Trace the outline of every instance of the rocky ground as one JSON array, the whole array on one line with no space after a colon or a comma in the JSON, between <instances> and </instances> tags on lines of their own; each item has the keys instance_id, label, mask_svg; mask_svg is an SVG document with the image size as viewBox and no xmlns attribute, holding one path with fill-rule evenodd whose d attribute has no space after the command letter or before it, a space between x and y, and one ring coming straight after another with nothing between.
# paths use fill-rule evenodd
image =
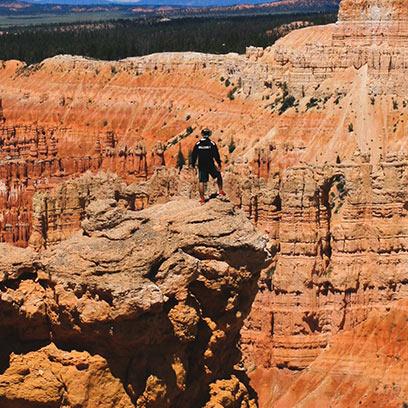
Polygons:
<instances>
[{"instance_id":1,"label":"rocky ground","mask_svg":"<svg viewBox=\"0 0 408 408\"><path fill-rule=\"evenodd\" d=\"M141 211L133 211L122 206L120 200L92 200L87 207L81 230L51 249L38 254L29 249L20 249L1 244L1 345L3 373L0 377L0 403L2 407L130 407L219 406L225 402L241 408L255 406L255 401L249 394L243 373L233 369L241 360L237 346L240 330L257 291L257 279L267 260L266 241L240 211L236 211L230 203L217 200L207 204L205 213L191 200L176 200Z\"/></svg>"}]
</instances>

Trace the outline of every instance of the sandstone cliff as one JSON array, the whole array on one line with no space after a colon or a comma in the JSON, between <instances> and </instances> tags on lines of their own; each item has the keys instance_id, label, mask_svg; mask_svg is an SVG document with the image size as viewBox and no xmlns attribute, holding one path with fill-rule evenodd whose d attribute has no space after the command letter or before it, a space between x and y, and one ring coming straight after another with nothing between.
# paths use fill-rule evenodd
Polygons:
<instances>
[{"instance_id":1,"label":"sandstone cliff","mask_svg":"<svg viewBox=\"0 0 408 408\"><path fill-rule=\"evenodd\" d=\"M257 279L266 259L265 241L241 212L235 211L230 203L215 200L206 205L206 212L199 211L195 202L181 199L140 211L125 210L116 199L95 199L87 205L81 231L49 250L38 254L29 249L14 248L2 243L0 248L1 292L0 300L2 371L0 378L0 403L2 407L128 407L219 406L220 401L230 401L230 406L243 407L255 406L247 389L234 373L233 365L241 361L237 346L240 330L257 290Z\"/></svg>"},{"instance_id":2,"label":"sandstone cliff","mask_svg":"<svg viewBox=\"0 0 408 408\"><path fill-rule=\"evenodd\" d=\"M340 22L323 27L309 27L292 32L267 49L249 47L245 55L230 54L223 56L207 55L196 53L167 53L112 62L90 60L82 57L60 56L46 60L33 67L17 61L2 62L0 72L0 95L3 101L0 118L0 170L2 177L0 192L0 240L26 246L33 230L31 200L35 191L47 191L64 181L88 171L112 171L129 182L145 180L160 166L174 167L180 150L186 161L201 128L211 125L223 159L234 166L240 163L249 165L258 177L270 177L271 166L285 168L306 162L321 165L351 158L358 153L375 163L406 148L405 135L408 112L405 58L407 50L404 2L345 2L341 3Z\"/></svg>"},{"instance_id":3,"label":"sandstone cliff","mask_svg":"<svg viewBox=\"0 0 408 408\"><path fill-rule=\"evenodd\" d=\"M368 407L391 407L400 408L406 405L408 390L406 371L408 343L406 331L407 305L406 300L396 303L385 311L371 313L366 321L354 329L340 334L333 339L330 345L296 380L273 405L277 408L321 406Z\"/></svg>"},{"instance_id":4,"label":"sandstone cliff","mask_svg":"<svg viewBox=\"0 0 408 408\"><path fill-rule=\"evenodd\" d=\"M277 406L312 407L319 401L342 407L358 404L380 406L387 400L392 407L408 400L401 364L405 363L403 323L406 318L407 278L407 147L405 134L408 121L406 3L401 1L342 1L338 24L295 30L267 49L249 48L246 55L212 56L192 53L157 55L109 63L74 57L56 57L31 68L14 61L3 63L0 70L1 120L1 240L36 249L46 248L52 263L35 260L35 269L47 273L73 249L86 259L72 259L72 264L91 271L91 278L57 269L64 303L45 307L31 285L53 294L56 289L46 276L33 283L31 250L17 251L14 263L6 263L10 273L25 276L21 286L6 288L20 321L32 321L19 336L43 335L33 354L15 355L8 375L14 376L28 359L42 361L52 355L58 372L60 365L69 364L62 353L68 339L80 346L74 360L89 360L89 375L98 364L106 368L103 382L118 378L132 402L163 389L163 397L185 402L184 391L168 396L166 378L143 366L152 378L149 387L117 371L104 351L81 348L90 327L97 327L109 350L114 349L108 329L93 322L99 316L119 316L111 294L97 277L106 262L115 262L122 270L122 261L103 257L97 262L91 262L84 241L97 240L101 252L107 240L132 242L127 228L152 213L149 207L178 195L194 198L196 177L190 170L175 170L176 157L180 149L186 158L202 126L212 125L225 163L226 190L234 205L243 209L255 226L268 234L272 265L261 274L258 293L242 333L243 359L262 407ZM210 372L206 397L219 404L231 395L249 401L241 381L229 369L221 374L203 359ZM186 253L204 262L210 250L203 244L199 254ZM211 317L204 325L214 333L222 323ZM233 364L227 341L221 348L229 368ZM214 275L225 276L217 254ZM129 347L119 333L115 340L125 351ZM243 313L231 330L236 340ZM11 392L25 395L18 380ZM49 320L56 334L49 337ZM204 229L205 240L215 232ZM188 318L176 327L189 327ZM202 346L219 341L217 335ZM82 226L85 236L74 235ZM214 295L214 306L223 302ZM111 174L90 175L102 170ZM104 360L92 360L95 353Z\"/></svg>"},{"instance_id":5,"label":"sandstone cliff","mask_svg":"<svg viewBox=\"0 0 408 408\"><path fill-rule=\"evenodd\" d=\"M275 255L273 276L263 276L261 287L242 336L248 369L277 367L298 371L306 369L327 346L331 339L340 332L350 330L366 320L370 311L376 310L382 313L401 299L405 299L407 294L406 281L407 266L406 262L407 206L407 161L392 157L376 166L366 163L319 167L301 167L289 169L281 175L273 200L273 194L265 195L262 188L257 195L253 191L258 207L262 209L257 220L258 225L269 229L268 233L274 238L272 251Z\"/></svg>"}]
</instances>

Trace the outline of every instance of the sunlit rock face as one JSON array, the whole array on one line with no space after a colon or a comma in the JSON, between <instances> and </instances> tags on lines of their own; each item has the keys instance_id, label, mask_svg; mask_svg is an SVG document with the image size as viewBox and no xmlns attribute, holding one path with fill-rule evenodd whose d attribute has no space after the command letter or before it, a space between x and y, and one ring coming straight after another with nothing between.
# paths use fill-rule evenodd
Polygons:
<instances>
[{"instance_id":1,"label":"sunlit rock face","mask_svg":"<svg viewBox=\"0 0 408 408\"><path fill-rule=\"evenodd\" d=\"M340 22L351 21L370 21L377 22L381 21L388 22L404 21L408 20L408 4L403 0L343 0L340 5L339 18Z\"/></svg>"},{"instance_id":2,"label":"sunlit rock face","mask_svg":"<svg viewBox=\"0 0 408 408\"><path fill-rule=\"evenodd\" d=\"M117 61L97 61L77 56L56 56L33 66L17 61L0 61L0 175L0 240L27 247L32 230L32 197L36 191L47 192L58 184L87 172L109 171L115 173L128 182L147 180L160 166L175 168L180 148L187 163L189 154L203 127L211 126L223 157L229 156L228 145L233 138L238 145L246 139L246 131L250 129L252 139L261 138L270 126L272 117L264 118L264 108L248 97L264 87L266 68L242 55L232 54L219 56L196 53L165 53Z\"/></svg>"},{"instance_id":3,"label":"sunlit rock face","mask_svg":"<svg viewBox=\"0 0 408 408\"><path fill-rule=\"evenodd\" d=\"M335 44L341 45L343 43L351 46L356 45L376 47L381 46L383 47L379 56L389 54L388 65L388 70L399 69L405 69L405 65L401 61L406 57L406 53L408 33L408 5L405 1L401 0L388 1L384 0L372 1L351 1L347 0L341 2L339 14L339 26L342 34L335 36ZM386 61L383 58L382 65L384 70ZM376 54L372 53L371 58L377 59ZM386 46L388 50L384 49Z\"/></svg>"},{"instance_id":4,"label":"sunlit rock face","mask_svg":"<svg viewBox=\"0 0 408 408\"><path fill-rule=\"evenodd\" d=\"M124 207L121 198L93 198L91 193L85 209L86 216L78 233L40 253L2 243L0 247L0 354L1 358L0 407L145 407L215 407L221 401L229 401L230 406L246 408L255 407L255 401L250 397L243 375L233 367L240 362L241 354L237 346L240 330L257 292L257 281L260 271L267 263L266 240L240 210L225 200L216 199L202 208L196 200L179 199L140 211Z\"/></svg>"},{"instance_id":5,"label":"sunlit rock face","mask_svg":"<svg viewBox=\"0 0 408 408\"><path fill-rule=\"evenodd\" d=\"M282 116L269 142L276 146L293 141L293 155L298 157L286 169L277 173L266 169L280 158L268 154L260 157L261 168L269 176L252 201L256 220L261 227L267 228L276 250L275 269L261 280L260 290L243 334L243 344L248 368L252 370L253 385L259 392L261 406L312 406L324 396L328 405L335 401L336 406L368 405L389 399L390 406L400 406L406 398L406 386L398 367L396 377L377 374L359 382L352 391L336 398L336 390L346 389L351 380L341 369L325 378L317 374L325 372L324 363L332 346L334 354L343 352L347 348L343 334L355 328L363 338L372 330L366 322L372 312L385 316L388 310L407 297L406 277L407 229L406 199L407 155L406 133L407 109L407 18L408 2L365 2L345 1L341 5L339 23L327 26L308 28L293 32L268 49L258 53L259 60L269 64L272 79L285 84L287 94L299 97L298 113L290 110ZM396 362L403 357L397 346L400 339L390 339L391 356ZM315 400L304 397L311 383L320 385ZM370 371L373 355L368 356L361 373ZM349 356L350 367L360 364L356 352ZM398 385L398 392L387 390L389 380ZM299 380L285 393L284 387L299 376ZM367 353L373 349L372 345L366 344ZM366 354L363 346L359 353Z\"/></svg>"},{"instance_id":6,"label":"sunlit rock face","mask_svg":"<svg viewBox=\"0 0 408 408\"><path fill-rule=\"evenodd\" d=\"M2 123L0 211L1 240L38 250L67 247L84 225L90 200L109 200L101 208L109 215L97 225L109 224L129 210L137 218L136 211L181 195L190 198L197 192L196 174L184 167L180 172L176 167L178 151L187 157L203 126L212 126L224 163L225 189L234 205L243 209L250 220L268 236L272 264L262 272L257 296L241 333L243 360L262 407L313 406L317 401L342 407L387 402L398 407L408 399L405 382L398 382L406 356L399 348L405 344L401 322L406 320L408 231L408 146L406 138L408 118L408 35L405 2L368 2L342 1L339 22L322 27L309 27L292 32L267 49L249 47L245 55L163 54L117 62L90 61L79 57L57 57L31 68L16 62L5 62L0 72L0 92L4 97ZM237 378L226 378L208 385L214 401L220 402L224 395L245 395ZM396 323L398 328L395 337L383 338ZM349 394L337 399L336 389L349 390ZM66 100L60 100L56 90L63 88ZM99 235L85 224L86 234ZM35 359L55 351L43 350ZM381 331L374 328L384 318ZM151 389L160 389L152 378ZM392 367L393 373L387 373L384 367ZM350 348L355 341L359 350Z\"/></svg>"}]
</instances>

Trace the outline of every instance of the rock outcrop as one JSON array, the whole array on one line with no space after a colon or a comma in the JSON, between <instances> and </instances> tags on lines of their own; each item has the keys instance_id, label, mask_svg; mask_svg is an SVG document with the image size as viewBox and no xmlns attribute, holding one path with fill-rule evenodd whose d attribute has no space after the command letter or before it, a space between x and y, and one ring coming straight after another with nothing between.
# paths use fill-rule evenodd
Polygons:
<instances>
[{"instance_id":1,"label":"rock outcrop","mask_svg":"<svg viewBox=\"0 0 408 408\"><path fill-rule=\"evenodd\" d=\"M10 366L0 381L0 395L2 406L6 408L13 407L26 407L30 406L43 407L111 407L126 408L134 406L119 379L114 377L110 371L107 361L99 355L91 355L87 352L69 351L60 350L53 343L36 351L32 351L25 354L12 355L10 359Z\"/></svg>"},{"instance_id":2,"label":"rock outcrop","mask_svg":"<svg viewBox=\"0 0 408 408\"><path fill-rule=\"evenodd\" d=\"M160 166L176 167L177 155L181 149L187 163L189 154L202 128L212 124L223 155L229 156L228 146L233 139L245 138L244 131L249 128L254 136L261 137L269 127L267 122L260 121L265 112L257 103L237 98L239 94L248 95L263 87L265 72L259 64L239 55L211 56L195 53L167 53L113 62L95 61L80 57L59 56L30 67L21 62L9 61L0 63L0 96L3 101L0 117L0 240L25 247L33 230L31 222L32 212L31 200L35 191L47 191L64 181L77 177L87 171L112 171L129 182L146 180ZM244 74L249 79L242 81Z\"/></svg>"},{"instance_id":3,"label":"rock outcrop","mask_svg":"<svg viewBox=\"0 0 408 408\"><path fill-rule=\"evenodd\" d=\"M20 249L1 244L3 254L12 252L12 257L1 256L0 338L3 372L0 376L0 405L6 407L77 407L126 407L215 406L225 399L240 408L255 406L247 388L238 378L244 379L239 371L234 374L234 365L240 362L240 353L237 347L241 327L256 293L258 276L266 261L266 241L240 211L235 211L230 203L214 200L205 206L205 211L198 211L197 204L184 198L138 211L122 208L118 199L95 199L87 205L81 231L49 249L38 254L29 249Z\"/></svg>"}]
</instances>

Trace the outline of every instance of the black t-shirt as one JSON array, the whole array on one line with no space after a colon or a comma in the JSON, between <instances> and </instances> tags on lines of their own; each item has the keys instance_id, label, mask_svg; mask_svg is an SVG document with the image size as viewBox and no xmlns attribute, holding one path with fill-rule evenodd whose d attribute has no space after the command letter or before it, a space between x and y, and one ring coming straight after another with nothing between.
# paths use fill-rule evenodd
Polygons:
<instances>
[{"instance_id":1,"label":"black t-shirt","mask_svg":"<svg viewBox=\"0 0 408 408\"><path fill-rule=\"evenodd\" d=\"M218 149L216 144L208 138L201 138L196 144L193 150L192 155L192 166L195 167L198 158L198 166L201 168L207 168L214 165L214 159L221 167L221 161Z\"/></svg>"}]
</instances>

